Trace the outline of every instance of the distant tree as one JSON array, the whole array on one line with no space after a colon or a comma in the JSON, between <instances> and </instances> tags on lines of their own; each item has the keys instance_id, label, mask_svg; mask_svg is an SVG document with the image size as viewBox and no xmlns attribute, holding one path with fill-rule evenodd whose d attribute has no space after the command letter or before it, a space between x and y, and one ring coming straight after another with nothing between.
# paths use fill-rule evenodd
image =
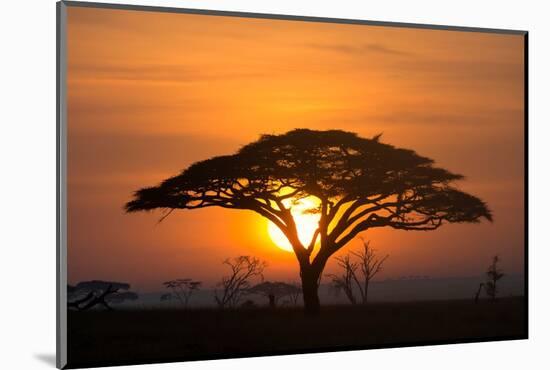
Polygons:
<instances>
[{"instance_id":1,"label":"distant tree","mask_svg":"<svg viewBox=\"0 0 550 370\"><path fill-rule=\"evenodd\" d=\"M350 302L350 303L355 304L357 303L353 290L354 281L358 278L356 278L357 263L352 262L349 255L349 254L342 257L336 257L337 264L342 268L343 272L339 275L333 274L329 274L328 277L331 278L332 287L337 294L343 291Z\"/></svg>"},{"instance_id":2,"label":"distant tree","mask_svg":"<svg viewBox=\"0 0 550 370\"><path fill-rule=\"evenodd\" d=\"M202 282L193 280L189 278L185 278L183 279L172 280L162 283L166 288L170 289L172 293L170 299L176 297L180 302L184 308L187 308L190 299L194 292L200 289ZM166 296L164 300L169 299Z\"/></svg>"},{"instance_id":3,"label":"distant tree","mask_svg":"<svg viewBox=\"0 0 550 370\"><path fill-rule=\"evenodd\" d=\"M119 304L125 302L130 301L134 301L139 299L139 295L136 293L131 291L128 291L124 292L118 292L107 297L106 296L106 301L109 303Z\"/></svg>"},{"instance_id":4,"label":"distant tree","mask_svg":"<svg viewBox=\"0 0 550 370\"><path fill-rule=\"evenodd\" d=\"M80 311L87 310L98 305L110 310L114 309L107 303L121 303L125 301L138 299L139 297L137 293L129 291L130 285L126 283L122 283L109 281L94 280L81 282L74 286L68 285L68 308L76 309ZM125 292L119 292L119 290L125 290Z\"/></svg>"},{"instance_id":5,"label":"distant tree","mask_svg":"<svg viewBox=\"0 0 550 370\"><path fill-rule=\"evenodd\" d=\"M295 282L291 282L290 284L293 288L290 293L289 295L290 303L291 303L295 306L299 305L298 304L298 300L300 296L302 293L302 289L299 283Z\"/></svg>"},{"instance_id":6,"label":"distant tree","mask_svg":"<svg viewBox=\"0 0 550 370\"><path fill-rule=\"evenodd\" d=\"M495 302L498 291L497 287L497 283L504 275L497 265L500 260L498 255L494 256L491 264L488 268L486 273L487 279L486 283L484 284L486 293L491 299L491 300Z\"/></svg>"},{"instance_id":7,"label":"distant tree","mask_svg":"<svg viewBox=\"0 0 550 370\"><path fill-rule=\"evenodd\" d=\"M366 304L368 300L368 291L371 280L381 271L383 263L384 263L390 255L386 255L380 258L376 256L376 252L370 245L370 241L366 241L362 239L363 249L358 252L350 252L359 259L359 263L358 263L363 279L363 288L358 280L356 282L360 292L363 304Z\"/></svg>"},{"instance_id":8,"label":"distant tree","mask_svg":"<svg viewBox=\"0 0 550 370\"><path fill-rule=\"evenodd\" d=\"M223 263L229 267L230 271L229 275L223 277L221 282L217 284L217 288L215 291L215 300L219 308L233 308L237 307L243 297L251 286L252 281L255 279L263 280L263 272L267 264L256 257L246 256L240 256L230 259L226 259Z\"/></svg>"},{"instance_id":9,"label":"distant tree","mask_svg":"<svg viewBox=\"0 0 550 370\"><path fill-rule=\"evenodd\" d=\"M272 308L276 307L280 299L287 297L295 302L297 299L296 295L301 293L301 288L294 285L282 282L273 282L265 281L254 286L248 289L247 292L249 294L257 294L268 298L269 302L269 306Z\"/></svg>"},{"instance_id":10,"label":"distant tree","mask_svg":"<svg viewBox=\"0 0 550 370\"><path fill-rule=\"evenodd\" d=\"M316 315L320 310L318 291L321 275L329 258L362 232L375 228L386 227L402 230L427 231L434 230L446 223L479 222L483 217L491 221L492 217L485 203L476 197L457 189L452 183L464 177L433 165L433 160L419 155L411 150L397 148L380 142L380 135L368 139L340 130L318 131L306 129L296 129L281 135L263 135L259 140L244 146L235 154L216 157L195 163L176 176L167 179L157 186L144 188L135 192L133 199L125 205L126 212L165 210L161 220L177 208L190 210L215 206L230 209L253 211L275 224L287 238L297 258L299 264L305 310L307 314ZM319 215L319 224L310 241L303 243L298 236L298 226L291 211L297 200L310 197L319 205L308 211Z\"/></svg>"},{"instance_id":11,"label":"distant tree","mask_svg":"<svg viewBox=\"0 0 550 370\"><path fill-rule=\"evenodd\" d=\"M362 303L367 305L368 297L369 285L371 281L381 270L383 264L389 256L388 254L381 258L377 257L376 252L370 245L370 241L366 241L362 239L363 247L360 252L350 251L351 255L355 257L356 262L351 260L350 254L343 257L337 257L338 265L345 271L340 275L328 275L331 277L333 286L337 291L343 290L352 304L358 303L353 292L353 286L356 286L360 294Z\"/></svg>"}]
</instances>

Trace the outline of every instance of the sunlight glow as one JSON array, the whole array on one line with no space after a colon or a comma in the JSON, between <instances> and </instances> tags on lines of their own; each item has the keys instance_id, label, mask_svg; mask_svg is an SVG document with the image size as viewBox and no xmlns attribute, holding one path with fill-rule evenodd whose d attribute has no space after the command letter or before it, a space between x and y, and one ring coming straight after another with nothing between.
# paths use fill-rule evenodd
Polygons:
<instances>
[{"instance_id":1,"label":"sunlight glow","mask_svg":"<svg viewBox=\"0 0 550 370\"><path fill-rule=\"evenodd\" d=\"M298 236L303 245L308 246L315 231L318 226L319 218L319 214L303 213L306 211L316 208L318 205L313 198L305 198L298 201L294 204L290 200L287 204L285 201L285 206L291 207L291 211L298 229ZM268 226L268 233L271 239L276 246L283 250L291 252L293 251L292 247L284 234L276 225L269 221Z\"/></svg>"}]
</instances>

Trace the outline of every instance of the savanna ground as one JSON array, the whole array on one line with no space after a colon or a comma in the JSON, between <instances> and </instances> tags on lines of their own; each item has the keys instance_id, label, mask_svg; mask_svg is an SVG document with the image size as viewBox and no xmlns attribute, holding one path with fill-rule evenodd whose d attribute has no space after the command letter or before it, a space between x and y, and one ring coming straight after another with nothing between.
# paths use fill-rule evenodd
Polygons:
<instances>
[{"instance_id":1,"label":"savanna ground","mask_svg":"<svg viewBox=\"0 0 550 370\"><path fill-rule=\"evenodd\" d=\"M68 313L68 367L83 367L150 362L178 361L259 355L346 349L375 348L379 347L499 339L517 339L526 338L525 301L523 297L499 299L496 303L483 300L476 304L471 300L460 300L396 303L372 303L365 307L344 305L323 307L320 317L304 317L301 307L276 309L258 308L219 311L215 309L174 310L94 311Z\"/></svg>"}]
</instances>

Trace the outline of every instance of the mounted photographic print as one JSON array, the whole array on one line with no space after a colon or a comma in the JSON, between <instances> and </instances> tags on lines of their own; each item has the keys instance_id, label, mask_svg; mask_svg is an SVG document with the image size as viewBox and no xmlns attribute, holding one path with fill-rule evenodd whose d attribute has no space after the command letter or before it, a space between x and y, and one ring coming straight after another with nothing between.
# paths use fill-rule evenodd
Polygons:
<instances>
[{"instance_id":1,"label":"mounted photographic print","mask_svg":"<svg viewBox=\"0 0 550 370\"><path fill-rule=\"evenodd\" d=\"M74 2L60 2L58 12L58 367L84 367L181 361L517 339L527 338L526 102L527 32L290 16Z\"/></svg>"}]
</instances>

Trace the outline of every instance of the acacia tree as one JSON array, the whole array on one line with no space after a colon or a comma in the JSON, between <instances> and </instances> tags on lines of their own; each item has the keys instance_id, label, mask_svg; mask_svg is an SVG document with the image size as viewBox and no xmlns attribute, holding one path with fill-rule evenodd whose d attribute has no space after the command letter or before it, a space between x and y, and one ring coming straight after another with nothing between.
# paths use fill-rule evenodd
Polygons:
<instances>
[{"instance_id":1,"label":"acacia tree","mask_svg":"<svg viewBox=\"0 0 550 370\"><path fill-rule=\"evenodd\" d=\"M265 297L269 299L269 307L275 308L281 298L289 297L290 301L296 305L299 293L301 290L297 287L295 285L282 282L275 282L265 281L254 286L248 289L247 292L249 294L257 294Z\"/></svg>"},{"instance_id":2,"label":"acacia tree","mask_svg":"<svg viewBox=\"0 0 550 370\"><path fill-rule=\"evenodd\" d=\"M130 285L126 283L115 282L111 281L92 280L80 282L75 286L68 285L68 307L80 311L88 310L96 306L101 306L109 310L114 310L108 303L120 303L131 300L137 300L139 297L137 293L129 291ZM124 289L124 293L119 291Z\"/></svg>"},{"instance_id":3,"label":"acacia tree","mask_svg":"<svg viewBox=\"0 0 550 370\"><path fill-rule=\"evenodd\" d=\"M318 131L306 129L296 129L281 135L264 135L258 140L243 147L235 154L216 157L195 163L177 175L165 180L157 186L145 188L137 191L125 207L127 212L146 211L161 209L166 212L163 218L176 209L193 209L215 207L253 211L275 224L289 240L299 264L305 310L309 314L317 314L320 309L318 290L320 278L328 259L361 232L378 227L390 227L403 230L435 230L446 222L478 222L483 217L491 221L491 214L483 201L452 186L453 181L462 179L461 175L433 166L433 160L419 155L412 150L402 149L380 142L380 134L370 139L360 137L353 133L338 130ZM318 205L309 211L319 215L318 227L307 244L298 238L298 227L291 212L296 199L313 198Z\"/></svg>"},{"instance_id":4,"label":"acacia tree","mask_svg":"<svg viewBox=\"0 0 550 370\"><path fill-rule=\"evenodd\" d=\"M185 308L187 308L189 300L195 291L199 290L203 282L193 280L189 278L185 278L183 279L178 279L167 281L163 283L164 286L172 291L173 296L177 298L183 306ZM164 300L166 300L166 296Z\"/></svg>"}]
</instances>

